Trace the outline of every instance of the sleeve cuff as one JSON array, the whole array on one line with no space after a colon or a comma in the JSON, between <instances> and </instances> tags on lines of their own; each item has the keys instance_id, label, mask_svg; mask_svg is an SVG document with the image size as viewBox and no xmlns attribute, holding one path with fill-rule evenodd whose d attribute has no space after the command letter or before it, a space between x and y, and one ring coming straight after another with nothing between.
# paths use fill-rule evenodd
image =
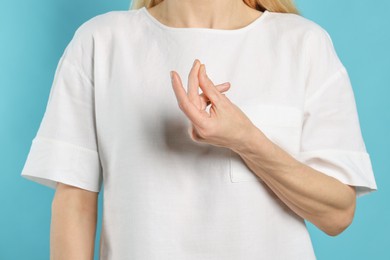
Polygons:
<instances>
[{"instance_id":1,"label":"sleeve cuff","mask_svg":"<svg viewBox=\"0 0 390 260\"><path fill-rule=\"evenodd\" d=\"M22 171L21 176L27 179L49 187L55 189L58 181L70 185L95 192L99 192L102 184L102 170L99 158L98 152L82 147L61 141L44 137L34 137L31 148Z\"/></svg>"},{"instance_id":2,"label":"sleeve cuff","mask_svg":"<svg viewBox=\"0 0 390 260\"><path fill-rule=\"evenodd\" d=\"M366 152L333 150L318 150L314 151L300 152L297 159L301 162L321 172L337 179L347 185L355 186L357 197L362 196L377 190L377 187L373 171L369 154Z\"/></svg>"}]
</instances>

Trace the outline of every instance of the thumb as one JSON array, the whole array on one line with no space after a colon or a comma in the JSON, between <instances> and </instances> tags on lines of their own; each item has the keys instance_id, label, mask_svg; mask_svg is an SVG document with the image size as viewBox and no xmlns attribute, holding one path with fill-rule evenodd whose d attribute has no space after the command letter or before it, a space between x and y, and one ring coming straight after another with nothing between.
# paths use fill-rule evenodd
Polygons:
<instances>
[{"instance_id":1,"label":"thumb","mask_svg":"<svg viewBox=\"0 0 390 260\"><path fill-rule=\"evenodd\" d=\"M192 124L188 127L188 133L190 137L194 142L201 143L205 143L203 138L202 138L197 134L196 130Z\"/></svg>"}]
</instances>

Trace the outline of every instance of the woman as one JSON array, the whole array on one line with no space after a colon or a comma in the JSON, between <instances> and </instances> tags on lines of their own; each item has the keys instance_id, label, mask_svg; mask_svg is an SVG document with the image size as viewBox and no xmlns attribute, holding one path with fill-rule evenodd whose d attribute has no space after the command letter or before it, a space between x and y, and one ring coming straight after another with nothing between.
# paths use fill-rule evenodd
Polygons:
<instances>
[{"instance_id":1,"label":"woman","mask_svg":"<svg viewBox=\"0 0 390 260\"><path fill-rule=\"evenodd\" d=\"M127 11L113 11L94 17L79 27L60 60L53 83L46 111L22 173L24 177L56 189L52 210L51 245L51 259L92 259L95 233L97 196L104 181L103 222L100 244L100 259L316 259L304 220L308 220L330 236L338 235L351 224L354 214L356 197L377 190L370 160L361 133L353 92L346 69L338 58L328 33L317 24L299 15L292 2L272 0L164 1L135 1L135 9Z\"/></svg>"}]
</instances>

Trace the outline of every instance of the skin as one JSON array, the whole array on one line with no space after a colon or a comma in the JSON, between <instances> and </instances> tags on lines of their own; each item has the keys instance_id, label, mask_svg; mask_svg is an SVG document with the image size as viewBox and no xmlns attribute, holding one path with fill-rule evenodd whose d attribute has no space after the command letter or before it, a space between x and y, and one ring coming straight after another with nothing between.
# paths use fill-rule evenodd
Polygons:
<instances>
[{"instance_id":1,"label":"skin","mask_svg":"<svg viewBox=\"0 0 390 260\"><path fill-rule=\"evenodd\" d=\"M185 28L200 28L223 29L236 29L241 28L249 24L262 15L263 13L248 6L241 0L215 0L211 1L207 0L199 0L195 1L191 0L164 0L164 1L148 9L149 13L162 23L170 27Z\"/></svg>"},{"instance_id":2,"label":"skin","mask_svg":"<svg viewBox=\"0 0 390 260\"><path fill-rule=\"evenodd\" d=\"M183 87L181 79L177 72L171 70L172 85L179 107L192 123L189 132L192 141L228 148L240 155L249 168L266 183L269 187L291 210L304 219L308 220L328 235L335 236L344 231L352 222L356 204L356 193L354 187L344 184L336 179L312 168L298 161L285 151L265 136L261 129L257 128L243 112L224 94L218 89L207 75L205 65L196 59L188 77L187 92ZM201 99L198 93L199 86L204 94ZM208 101L210 105L209 113L205 110Z\"/></svg>"},{"instance_id":3,"label":"skin","mask_svg":"<svg viewBox=\"0 0 390 260\"><path fill-rule=\"evenodd\" d=\"M65 260L72 259L76 260L93 259L97 219L97 213L98 193L61 183L58 183L52 203L52 214L50 232L50 260Z\"/></svg>"}]
</instances>

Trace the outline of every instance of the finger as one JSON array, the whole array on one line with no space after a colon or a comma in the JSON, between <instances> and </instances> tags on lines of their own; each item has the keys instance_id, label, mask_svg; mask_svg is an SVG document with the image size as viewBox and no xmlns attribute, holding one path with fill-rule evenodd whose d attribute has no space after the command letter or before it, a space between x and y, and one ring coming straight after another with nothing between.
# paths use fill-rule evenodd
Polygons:
<instances>
[{"instance_id":1,"label":"finger","mask_svg":"<svg viewBox=\"0 0 390 260\"><path fill-rule=\"evenodd\" d=\"M229 82L226 82L215 86L216 89L220 92L224 92L228 90L229 88L230 90L230 86L231 86Z\"/></svg>"},{"instance_id":2,"label":"finger","mask_svg":"<svg viewBox=\"0 0 390 260\"><path fill-rule=\"evenodd\" d=\"M200 65L199 78L199 84L203 92L213 104L219 103L218 102L221 97L220 93L219 92L215 87L214 84L209 78L206 73L205 66L206 65L202 64Z\"/></svg>"},{"instance_id":3,"label":"finger","mask_svg":"<svg viewBox=\"0 0 390 260\"><path fill-rule=\"evenodd\" d=\"M191 139L196 142L201 143L206 143L202 140L204 140L197 132L195 128L194 128L192 124L188 129L188 133Z\"/></svg>"},{"instance_id":4,"label":"finger","mask_svg":"<svg viewBox=\"0 0 390 260\"><path fill-rule=\"evenodd\" d=\"M201 109L203 109L203 110L211 103L208 97L203 93L202 92L199 96L201 100L202 106L201 104ZM225 82L227 83L220 84L216 86L215 86L217 90L221 93L226 91L230 88L230 84L229 82Z\"/></svg>"},{"instance_id":5,"label":"finger","mask_svg":"<svg viewBox=\"0 0 390 260\"><path fill-rule=\"evenodd\" d=\"M205 107L201 108L204 110L205 108L206 107L211 104L211 101L210 100L206 100L205 103ZM223 93L222 95L226 97L225 93L224 95Z\"/></svg>"},{"instance_id":6,"label":"finger","mask_svg":"<svg viewBox=\"0 0 390 260\"><path fill-rule=\"evenodd\" d=\"M187 96L187 94L184 89L180 78L175 71L171 71L171 81L172 85L178 104L184 100L186 98L183 96Z\"/></svg>"},{"instance_id":7,"label":"finger","mask_svg":"<svg viewBox=\"0 0 390 260\"><path fill-rule=\"evenodd\" d=\"M188 79L188 89L187 93L189 97L190 100L194 102L198 100L199 90L198 92L199 87L198 73L199 69L199 65L200 63L198 59L195 59L194 63L189 74Z\"/></svg>"},{"instance_id":8,"label":"finger","mask_svg":"<svg viewBox=\"0 0 390 260\"><path fill-rule=\"evenodd\" d=\"M179 75L174 71L171 71L172 75L172 84L175 95L177 99L178 104L180 108L193 123L197 125L202 127L204 122L204 118L208 117L208 113L204 111L202 111L195 107L189 99L185 90L183 87L182 82Z\"/></svg>"},{"instance_id":9,"label":"finger","mask_svg":"<svg viewBox=\"0 0 390 260\"><path fill-rule=\"evenodd\" d=\"M188 127L188 133L190 137L193 141L197 142L197 138L195 133L193 125L191 124L192 125Z\"/></svg>"}]
</instances>

